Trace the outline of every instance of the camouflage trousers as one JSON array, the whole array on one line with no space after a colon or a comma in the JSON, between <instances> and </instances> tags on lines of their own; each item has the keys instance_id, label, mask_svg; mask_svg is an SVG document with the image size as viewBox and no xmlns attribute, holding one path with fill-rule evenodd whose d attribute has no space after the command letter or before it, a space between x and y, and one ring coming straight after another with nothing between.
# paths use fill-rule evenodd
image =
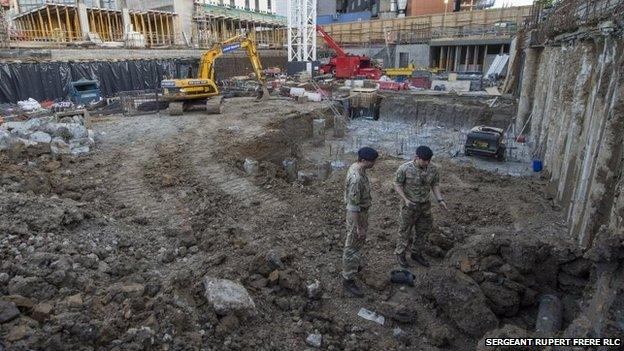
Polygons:
<instances>
[{"instance_id":1,"label":"camouflage trousers","mask_svg":"<svg viewBox=\"0 0 624 351\"><path fill-rule=\"evenodd\" d=\"M357 226L351 217L351 213L347 212L346 218L347 226L347 231L344 249L342 259L343 268L342 269L342 275L344 279L353 279L354 275L360 270L361 253L360 252L364 244L365 240L357 238ZM364 210L359 213L360 222L362 221L361 225L366 228L368 228L368 210Z\"/></svg>"},{"instance_id":2,"label":"camouflage trousers","mask_svg":"<svg viewBox=\"0 0 624 351\"><path fill-rule=\"evenodd\" d=\"M398 238L395 250L396 255L404 254L409 245L410 253L420 253L424 239L426 239L432 229L433 225L431 210L431 203L429 202L417 203L413 206L409 207L402 203L400 209L399 222L400 226Z\"/></svg>"}]
</instances>

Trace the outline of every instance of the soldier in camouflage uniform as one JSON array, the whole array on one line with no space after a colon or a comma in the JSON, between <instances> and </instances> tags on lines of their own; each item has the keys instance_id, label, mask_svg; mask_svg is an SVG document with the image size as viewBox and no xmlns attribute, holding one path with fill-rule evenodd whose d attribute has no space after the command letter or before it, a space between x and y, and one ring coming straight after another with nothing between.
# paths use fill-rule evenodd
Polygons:
<instances>
[{"instance_id":1,"label":"soldier in camouflage uniform","mask_svg":"<svg viewBox=\"0 0 624 351\"><path fill-rule=\"evenodd\" d=\"M430 197L430 192L433 191L437 201L446 211L448 208L442 197L439 187L439 175L436 166L430 163L433 153L429 147L421 146L417 148L414 160L403 164L397 169L395 180L395 189L401 198L399 222L400 226L395 252L399 264L403 267L410 267L406 259L405 252L409 245L412 259L427 268L430 264L424 259L416 242L417 236L421 239L426 238L432 229L432 221Z\"/></svg>"},{"instance_id":2,"label":"soldier in camouflage uniform","mask_svg":"<svg viewBox=\"0 0 624 351\"><path fill-rule=\"evenodd\" d=\"M350 166L346 178L344 197L347 211L346 215L347 231L345 245L342 258L343 264L342 274L343 278L343 285L346 291L357 297L363 296L363 292L354 281L354 275L360 270L360 252L367 236L368 224L368 211L371 205L371 190L369 181L365 171L373 167L378 156L377 151L368 147L364 147L358 151L358 161Z\"/></svg>"}]
</instances>

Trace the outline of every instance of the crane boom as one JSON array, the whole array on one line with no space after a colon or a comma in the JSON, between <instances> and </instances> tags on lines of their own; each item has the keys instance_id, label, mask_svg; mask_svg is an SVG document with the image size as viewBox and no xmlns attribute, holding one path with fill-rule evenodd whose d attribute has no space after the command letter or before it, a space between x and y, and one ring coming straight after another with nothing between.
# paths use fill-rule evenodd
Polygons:
<instances>
[{"instance_id":1,"label":"crane boom","mask_svg":"<svg viewBox=\"0 0 624 351\"><path fill-rule=\"evenodd\" d=\"M337 56L338 57L342 57L347 56L347 54L334 40L321 26L317 25L316 28L317 31L320 35L331 48L336 52Z\"/></svg>"}]
</instances>

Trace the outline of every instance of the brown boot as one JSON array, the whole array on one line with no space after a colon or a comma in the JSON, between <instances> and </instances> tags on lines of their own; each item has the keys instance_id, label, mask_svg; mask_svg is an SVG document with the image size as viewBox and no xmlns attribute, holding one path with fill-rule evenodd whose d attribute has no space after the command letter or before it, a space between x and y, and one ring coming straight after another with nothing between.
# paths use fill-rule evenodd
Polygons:
<instances>
[{"instance_id":1,"label":"brown boot","mask_svg":"<svg viewBox=\"0 0 624 351\"><path fill-rule=\"evenodd\" d=\"M398 264L402 267L404 268L408 268L411 267L406 258L404 253L402 254L398 254L396 255Z\"/></svg>"},{"instance_id":2,"label":"brown boot","mask_svg":"<svg viewBox=\"0 0 624 351\"><path fill-rule=\"evenodd\" d=\"M344 289L355 297L363 297L364 295L363 291L358 286L353 279L343 279L343 285Z\"/></svg>"},{"instance_id":3,"label":"brown boot","mask_svg":"<svg viewBox=\"0 0 624 351\"><path fill-rule=\"evenodd\" d=\"M413 260L425 267L430 267L430 265L422 255L418 253L412 253L410 256L412 260Z\"/></svg>"}]
</instances>

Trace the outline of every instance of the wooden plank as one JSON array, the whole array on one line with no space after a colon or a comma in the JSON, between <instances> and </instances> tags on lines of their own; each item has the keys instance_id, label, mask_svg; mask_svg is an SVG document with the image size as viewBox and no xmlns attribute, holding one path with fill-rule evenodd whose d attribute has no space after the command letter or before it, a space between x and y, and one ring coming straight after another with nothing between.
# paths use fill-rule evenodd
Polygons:
<instances>
[{"instance_id":1,"label":"wooden plank","mask_svg":"<svg viewBox=\"0 0 624 351\"><path fill-rule=\"evenodd\" d=\"M153 46L153 37L152 33L150 17L149 16L149 11L146 15L147 19L148 31L149 35L149 39L150 47Z\"/></svg>"},{"instance_id":2,"label":"wooden plank","mask_svg":"<svg viewBox=\"0 0 624 351\"><path fill-rule=\"evenodd\" d=\"M65 6L65 19L68 36L68 38L70 42L73 41L73 32L71 27L71 23L69 17L69 11L67 6Z\"/></svg>"},{"instance_id":3,"label":"wooden plank","mask_svg":"<svg viewBox=\"0 0 624 351\"><path fill-rule=\"evenodd\" d=\"M165 33L163 22L163 14L159 14L158 16L160 20L160 34L163 38L163 43L166 43Z\"/></svg>"},{"instance_id":4,"label":"wooden plank","mask_svg":"<svg viewBox=\"0 0 624 351\"><path fill-rule=\"evenodd\" d=\"M106 12L108 28L108 33L109 41L113 41L113 29L110 15L110 11L107 10Z\"/></svg>"},{"instance_id":5,"label":"wooden plank","mask_svg":"<svg viewBox=\"0 0 624 351\"><path fill-rule=\"evenodd\" d=\"M167 35L169 39L170 44L172 44L173 46L174 41L171 34L170 22L170 18L172 21L172 16L167 15L166 19L168 20L166 21L167 27Z\"/></svg>"},{"instance_id":6,"label":"wooden plank","mask_svg":"<svg viewBox=\"0 0 624 351\"><path fill-rule=\"evenodd\" d=\"M50 11L50 5L46 5L45 7L47 16L47 21L50 35L53 36L54 36L54 30L52 26L52 19Z\"/></svg>"},{"instance_id":7,"label":"wooden plank","mask_svg":"<svg viewBox=\"0 0 624 351\"><path fill-rule=\"evenodd\" d=\"M47 32L46 26L44 24L43 18L41 14L41 10L37 11L38 16L42 34L43 37L48 37L49 39L49 36Z\"/></svg>"}]
</instances>

